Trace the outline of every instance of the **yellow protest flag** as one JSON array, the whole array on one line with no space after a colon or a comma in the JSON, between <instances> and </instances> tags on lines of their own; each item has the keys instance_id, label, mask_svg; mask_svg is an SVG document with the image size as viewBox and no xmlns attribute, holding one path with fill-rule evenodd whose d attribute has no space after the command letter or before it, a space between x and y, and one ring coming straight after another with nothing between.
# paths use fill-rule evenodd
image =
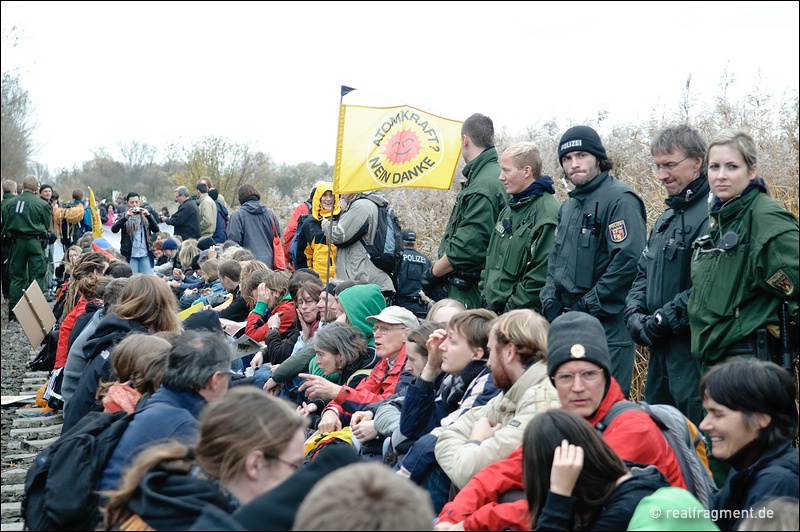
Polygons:
<instances>
[{"instance_id":1,"label":"yellow protest flag","mask_svg":"<svg viewBox=\"0 0 800 532\"><path fill-rule=\"evenodd\" d=\"M461 122L440 117L409 106L378 108L340 104L337 146L333 183L333 192L337 194L396 188L428 188L446 190L450 188L461 153Z\"/></svg>"},{"instance_id":2,"label":"yellow protest flag","mask_svg":"<svg viewBox=\"0 0 800 532\"><path fill-rule=\"evenodd\" d=\"M89 193L89 206L92 222L92 234L94 239L102 238L104 233L102 222L94 193L91 187L87 186Z\"/></svg>"}]
</instances>

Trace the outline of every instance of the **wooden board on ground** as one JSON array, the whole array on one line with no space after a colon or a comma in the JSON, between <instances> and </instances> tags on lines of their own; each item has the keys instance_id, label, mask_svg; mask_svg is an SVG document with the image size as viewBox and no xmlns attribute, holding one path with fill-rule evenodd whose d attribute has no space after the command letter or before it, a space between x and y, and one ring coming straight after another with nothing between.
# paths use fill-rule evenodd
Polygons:
<instances>
[{"instance_id":1,"label":"wooden board on ground","mask_svg":"<svg viewBox=\"0 0 800 532\"><path fill-rule=\"evenodd\" d=\"M2 395L2 406L24 402L36 398L36 394L31 395Z\"/></svg>"},{"instance_id":2,"label":"wooden board on ground","mask_svg":"<svg viewBox=\"0 0 800 532\"><path fill-rule=\"evenodd\" d=\"M38 348L44 338L56 323L56 319L37 282L33 281L29 287L23 291L23 296L13 309L14 314L22 327L25 334L34 348Z\"/></svg>"}]
</instances>

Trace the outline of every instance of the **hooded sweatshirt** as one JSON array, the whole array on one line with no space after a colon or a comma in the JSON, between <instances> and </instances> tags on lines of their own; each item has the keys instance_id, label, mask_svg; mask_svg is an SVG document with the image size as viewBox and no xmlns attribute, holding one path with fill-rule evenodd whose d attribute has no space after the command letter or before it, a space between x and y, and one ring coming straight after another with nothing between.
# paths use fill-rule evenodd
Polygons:
<instances>
[{"instance_id":1,"label":"hooded sweatshirt","mask_svg":"<svg viewBox=\"0 0 800 532\"><path fill-rule=\"evenodd\" d=\"M339 303L347 316L349 323L360 330L364 335L369 345L374 345L374 339L372 329L373 323L365 319L369 316L378 315L386 306L385 299L379 286L374 284L365 284L363 285L355 285L341 292L338 298Z\"/></svg>"},{"instance_id":2,"label":"hooded sweatshirt","mask_svg":"<svg viewBox=\"0 0 800 532\"><path fill-rule=\"evenodd\" d=\"M136 321L119 318L116 314L112 313L106 315L99 324L95 333L85 346L84 351L87 355L87 362L72 398L65 405L62 433L64 434L92 410L103 411L102 402L95 400L99 379L110 380L110 357L116 345L130 332L147 333L147 329Z\"/></svg>"},{"instance_id":3,"label":"hooded sweatshirt","mask_svg":"<svg viewBox=\"0 0 800 532\"><path fill-rule=\"evenodd\" d=\"M170 473L158 470L146 474L133 496L127 503L127 509L138 516L155 530L164 531L175 531L188 530L203 512L207 512L209 506L228 514L232 513L239 505L237 500L220 487L219 482L212 482L194 473L194 468L192 473L186 474Z\"/></svg>"},{"instance_id":4,"label":"hooded sweatshirt","mask_svg":"<svg viewBox=\"0 0 800 532\"><path fill-rule=\"evenodd\" d=\"M322 279L335 277L336 246L331 243L329 256L328 249L328 241L321 227L321 220L331 218L339 215L340 210L338 195L334 194L334 203L332 211L322 209L321 198L327 192L332 192L332 182L320 182L316 188L313 196L311 209L309 214L302 217L302 224L297 236L297 251L296 264L297 268L309 268L319 273Z\"/></svg>"},{"instance_id":5,"label":"hooded sweatshirt","mask_svg":"<svg viewBox=\"0 0 800 532\"><path fill-rule=\"evenodd\" d=\"M275 234L281 235L280 224L273 211L253 197L244 202L240 208L231 213L228 228L228 238L241 246L251 250L257 259L265 263L269 268L274 269L274 255L272 243Z\"/></svg>"}]
</instances>

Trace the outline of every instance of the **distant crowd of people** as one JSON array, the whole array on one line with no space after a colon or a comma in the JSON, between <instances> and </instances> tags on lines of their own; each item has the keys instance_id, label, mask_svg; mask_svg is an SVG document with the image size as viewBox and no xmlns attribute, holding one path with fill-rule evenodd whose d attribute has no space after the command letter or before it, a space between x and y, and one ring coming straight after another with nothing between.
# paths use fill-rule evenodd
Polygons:
<instances>
[{"instance_id":1,"label":"distant crowd of people","mask_svg":"<svg viewBox=\"0 0 800 532\"><path fill-rule=\"evenodd\" d=\"M434 261L415 249L418 233L408 226L401 231L402 261L389 271L369 254L387 199L378 191L335 195L332 182L318 181L284 228L252 183L239 186L233 209L207 178L174 190L178 210L156 212L133 190L94 216L76 188L71 206L58 206L52 187L26 175L19 196L14 181L3 182L2 224L5 296L9 315L33 281L52 299L59 337L53 372L62 372L64 434L85 422L90 412L136 412L96 484L75 489L99 490L102 510L96 524L106 530L306 530L311 528L366 530L714 530L797 529L798 480L797 417L798 282L800 262L797 218L778 204L757 172L756 145L747 132L722 130L709 142L688 124L665 127L651 140L652 170L667 191L666 208L648 233L645 205L634 189L612 175L613 165L597 132L588 126L571 127L561 137L556 155L570 188L565 203L556 201L553 177L542 174L542 154L534 142L519 142L497 152L491 118L475 113L462 124L463 180ZM647 405L670 405L691 433L708 486L687 474L685 456ZM644 406L630 403L636 345L649 348ZM98 221L120 235L119 250L92 231ZM62 264L53 265L53 245L66 245Z\"/></svg>"}]
</instances>

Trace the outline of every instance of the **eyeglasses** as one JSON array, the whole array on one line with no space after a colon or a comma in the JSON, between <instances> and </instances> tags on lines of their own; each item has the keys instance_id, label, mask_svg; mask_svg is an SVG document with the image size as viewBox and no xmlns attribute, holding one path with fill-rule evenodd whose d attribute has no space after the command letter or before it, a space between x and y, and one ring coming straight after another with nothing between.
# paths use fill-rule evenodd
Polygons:
<instances>
[{"instance_id":1,"label":"eyeglasses","mask_svg":"<svg viewBox=\"0 0 800 532\"><path fill-rule=\"evenodd\" d=\"M660 170L664 170L666 172L671 172L679 165L684 161L692 157L688 156L680 161L673 163L657 164L653 163L650 168L654 173L658 173Z\"/></svg>"},{"instance_id":2,"label":"eyeglasses","mask_svg":"<svg viewBox=\"0 0 800 532\"><path fill-rule=\"evenodd\" d=\"M406 328L404 327L392 327L378 326L374 326L372 329L374 335L385 335L390 331L402 329Z\"/></svg>"},{"instance_id":3,"label":"eyeglasses","mask_svg":"<svg viewBox=\"0 0 800 532\"><path fill-rule=\"evenodd\" d=\"M317 300L303 299L302 299L298 301L298 306L303 306L303 305L316 307L317 303Z\"/></svg>"},{"instance_id":4,"label":"eyeglasses","mask_svg":"<svg viewBox=\"0 0 800 532\"><path fill-rule=\"evenodd\" d=\"M575 373L566 372L558 373L554 376L555 386L564 388L572 385L574 381L575 376L579 375L581 380L585 383L591 383L597 381L602 374L602 370L589 368L590 369L585 369L576 374Z\"/></svg>"},{"instance_id":5,"label":"eyeglasses","mask_svg":"<svg viewBox=\"0 0 800 532\"><path fill-rule=\"evenodd\" d=\"M268 458L276 460L294 469L295 470L299 469L300 465L300 464L293 463L279 457L278 456L270 455L265 454L265 458Z\"/></svg>"}]
</instances>

